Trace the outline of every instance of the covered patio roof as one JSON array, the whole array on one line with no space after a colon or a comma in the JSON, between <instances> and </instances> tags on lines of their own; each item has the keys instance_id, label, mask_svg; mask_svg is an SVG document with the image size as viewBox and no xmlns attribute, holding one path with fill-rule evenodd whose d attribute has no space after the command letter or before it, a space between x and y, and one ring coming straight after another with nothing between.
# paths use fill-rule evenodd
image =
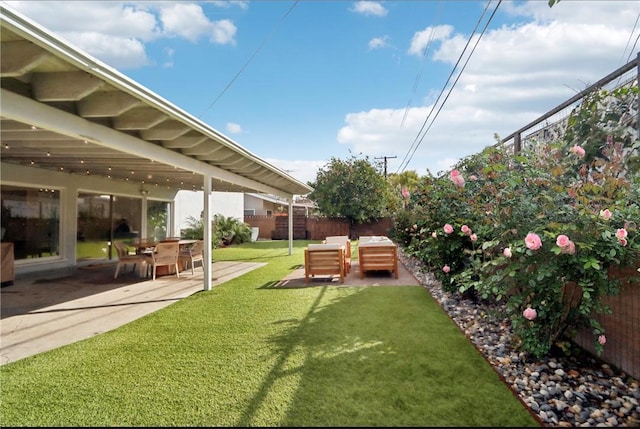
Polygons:
<instances>
[{"instance_id":1,"label":"covered patio roof","mask_svg":"<svg viewBox=\"0 0 640 429\"><path fill-rule=\"evenodd\" d=\"M89 56L6 6L2 6L0 16L0 114L1 162L65 172L78 176L97 175L118 181L139 182L142 188L160 186L178 190L204 190L203 177L211 177L211 190L220 191L268 193L290 199L294 195L306 195L313 189L245 149L226 136L105 64Z\"/></svg>"}]
</instances>

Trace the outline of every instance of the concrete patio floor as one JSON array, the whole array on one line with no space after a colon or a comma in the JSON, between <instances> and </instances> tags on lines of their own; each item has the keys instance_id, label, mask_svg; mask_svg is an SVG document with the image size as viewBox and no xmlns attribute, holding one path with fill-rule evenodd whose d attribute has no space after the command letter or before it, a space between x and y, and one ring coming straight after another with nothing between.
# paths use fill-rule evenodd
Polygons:
<instances>
[{"instance_id":1,"label":"concrete patio floor","mask_svg":"<svg viewBox=\"0 0 640 429\"><path fill-rule=\"evenodd\" d=\"M0 318L0 366L23 358L91 337L116 328L203 290L203 270L196 265L195 274L188 270L180 273L179 279L174 275L157 277L155 281L140 279L130 270L114 279L115 264L106 264L93 267L85 267L68 274L54 273L15 280L14 284L0 288L1 307ZM264 265L260 263L219 261L212 264L213 279L212 286L216 286Z\"/></svg>"}]
</instances>

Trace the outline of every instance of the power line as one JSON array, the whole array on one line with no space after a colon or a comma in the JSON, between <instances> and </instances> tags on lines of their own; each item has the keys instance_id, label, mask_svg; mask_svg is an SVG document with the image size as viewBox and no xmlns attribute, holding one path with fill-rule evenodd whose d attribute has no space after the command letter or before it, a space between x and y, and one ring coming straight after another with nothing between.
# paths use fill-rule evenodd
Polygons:
<instances>
[{"instance_id":1,"label":"power line","mask_svg":"<svg viewBox=\"0 0 640 429\"><path fill-rule=\"evenodd\" d=\"M623 56L621 63L624 59L624 53L628 47L634 32L637 27L638 23L640 19L640 14L638 14L632 30L630 34L622 56ZM629 55L626 62L629 62L637 44L640 37L640 33L639 33L632 47L629 52Z\"/></svg>"},{"instance_id":2,"label":"power line","mask_svg":"<svg viewBox=\"0 0 640 429\"><path fill-rule=\"evenodd\" d=\"M454 72L461 60L475 33L478 26L488 7L489 3L488 3L473 32L469 38L465 47L445 84L431 110L429 113L415 139L397 171L404 170L411 160L417 149L422 142L424 138L442 109L452 91L467 65L480 40L484 34L489 24L495 15L499 6L503 0L499 0L490 17L483 29L465 63L453 84L451 86L444 100L438 109L429 126L424 132L420 138L419 137L425 127L427 122L431 116L436 105L442 95ZM410 151L412 155L409 156ZM408 155L409 157L406 161Z\"/></svg>"},{"instance_id":3,"label":"power line","mask_svg":"<svg viewBox=\"0 0 640 429\"><path fill-rule=\"evenodd\" d=\"M490 2L487 3L483 12L479 18L467 42L456 63L452 69L443 87L434 103L432 108L415 138L412 144L400 165L398 170L406 168L409 162L407 159L409 157L409 153L417 144L420 135L424 129L427 122L433 113L435 107L438 103L451 79L462 59L469 45L488 9Z\"/></svg>"},{"instance_id":4,"label":"power line","mask_svg":"<svg viewBox=\"0 0 640 429\"><path fill-rule=\"evenodd\" d=\"M245 69L263 47L271 36L293 10L300 0L296 0L293 4L281 19L280 21L263 40L262 42L243 66L221 92L205 110L199 117L201 119L204 114L213 107L213 106L222 96L230 87Z\"/></svg>"},{"instance_id":5,"label":"power line","mask_svg":"<svg viewBox=\"0 0 640 429\"><path fill-rule=\"evenodd\" d=\"M435 30L437 26L433 25L430 32L429 39L425 46L423 50L422 59L420 67L415 79L413 88L412 95L407 103L403 117L401 123L401 128L403 125L409 110L411 103L412 97L415 96L421 77L424 65L424 61L428 56L428 54L431 49L432 44L435 37ZM439 4L438 12L434 21L436 23L442 9L442 3Z\"/></svg>"}]
</instances>

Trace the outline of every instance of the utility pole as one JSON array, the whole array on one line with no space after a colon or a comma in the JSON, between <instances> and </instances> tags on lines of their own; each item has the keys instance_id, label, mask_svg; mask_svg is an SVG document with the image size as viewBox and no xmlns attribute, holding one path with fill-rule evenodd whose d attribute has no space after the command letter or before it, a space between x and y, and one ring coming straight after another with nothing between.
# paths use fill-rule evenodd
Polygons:
<instances>
[{"instance_id":1,"label":"utility pole","mask_svg":"<svg viewBox=\"0 0 640 429\"><path fill-rule=\"evenodd\" d=\"M387 160L397 158L397 156L386 156L382 157L374 158L376 159L384 159L384 173L385 179L387 176Z\"/></svg>"}]
</instances>

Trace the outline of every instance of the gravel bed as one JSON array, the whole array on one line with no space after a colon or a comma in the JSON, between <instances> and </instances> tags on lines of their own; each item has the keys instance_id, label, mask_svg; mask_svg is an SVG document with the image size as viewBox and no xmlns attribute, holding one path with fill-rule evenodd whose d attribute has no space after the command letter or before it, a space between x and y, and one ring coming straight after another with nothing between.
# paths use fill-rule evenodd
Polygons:
<instances>
[{"instance_id":1,"label":"gravel bed","mask_svg":"<svg viewBox=\"0 0 640 429\"><path fill-rule=\"evenodd\" d=\"M640 382L627 374L611 366L588 353L581 354L580 358L572 357L551 357L543 361L529 362L525 354L513 350L510 343L511 330L509 321L497 319L486 305L443 291L440 284L432 273L426 271L420 261L406 255L399 249L399 260L429 292L461 330L473 343L503 380L540 421L544 426L563 427L640 427ZM505 310L496 305L495 310Z\"/></svg>"}]
</instances>

